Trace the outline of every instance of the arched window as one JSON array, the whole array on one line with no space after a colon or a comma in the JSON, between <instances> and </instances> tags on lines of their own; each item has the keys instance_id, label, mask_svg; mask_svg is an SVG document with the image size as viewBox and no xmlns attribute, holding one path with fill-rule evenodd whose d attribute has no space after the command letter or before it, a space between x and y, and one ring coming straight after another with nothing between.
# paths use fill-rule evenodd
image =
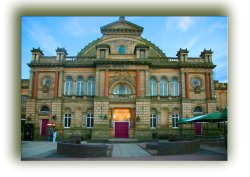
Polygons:
<instances>
[{"instance_id":1,"label":"arched window","mask_svg":"<svg viewBox=\"0 0 250 177\"><path fill-rule=\"evenodd\" d=\"M150 122L150 127L152 128L156 128L157 126L157 114L156 110L152 109L151 111Z\"/></svg>"},{"instance_id":2,"label":"arched window","mask_svg":"<svg viewBox=\"0 0 250 177\"><path fill-rule=\"evenodd\" d=\"M173 79L172 77L171 84L171 95L174 96L179 96L179 83L176 77L174 77Z\"/></svg>"},{"instance_id":3,"label":"arched window","mask_svg":"<svg viewBox=\"0 0 250 177\"><path fill-rule=\"evenodd\" d=\"M42 106L40 110L40 114L50 114L50 108L48 106L44 105L45 106Z\"/></svg>"},{"instance_id":4,"label":"arched window","mask_svg":"<svg viewBox=\"0 0 250 177\"><path fill-rule=\"evenodd\" d=\"M164 77L163 76L160 80L160 96L167 96L168 94L168 82L166 78Z\"/></svg>"},{"instance_id":5,"label":"arched window","mask_svg":"<svg viewBox=\"0 0 250 177\"><path fill-rule=\"evenodd\" d=\"M78 77L76 83L76 96L83 96L84 92L84 82L83 77Z\"/></svg>"},{"instance_id":6,"label":"arched window","mask_svg":"<svg viewBox=\"0 0 250 177\"><path fill-rule=\"evenodd\" d=\"M65 83L64 91L64 95L66 96L74 94L73 93L73 80L71 76L67 76Z\"/></svg>"},{"instance_id":7,"label":"arched window","mask_svg":"<svg viewBox=\"0 0 250 177\"><path fill-rule=\"evenodd\" d=\"M198 106L193 109L193 114L196 115L202 115L203 114L203 110L202 107Z\"/></svg>"},{"instance_id":8,"label":"arched window","mask_svg":"<svg viewBox=\"0 0 250 177\"><path fill-rule=\"evenodd\" d=\"M120 47L119 45L117 49L119 54L125 54L125 46L124 45L120 45Z\"/></svg>"},{"instance_id":9,"label":"arched window","mask_svg":"<svg viewBox=\"0 0 250 177\"><path fill-rule=\"evenodd\" d=\"M157 83L155 78L154 77L150 77L150 96L156 96L157 94Z\"/></svg>"},{"instance_id":10,"label":"arched window","mask_svg":"<svg viewBox=\"0 0 250 177\"><path fill-rule=\"evenodd\" d=\"M118 95L123 94L131 94L131 92L129 88L127 86L123 85L120 85L118 86L114 89L113 94L120 94Z\"/></svg>"},{"instance_id":11,"label":"arched window","mask_svg":"<svg viewBox=\"0 0 250 177\"><path fill-rule=\"evenodd\" d=\"M87 83L87 95L90 96L94 96L95 94L95 81L94 77L89 77Z\"/></svg>"}]
</instances>

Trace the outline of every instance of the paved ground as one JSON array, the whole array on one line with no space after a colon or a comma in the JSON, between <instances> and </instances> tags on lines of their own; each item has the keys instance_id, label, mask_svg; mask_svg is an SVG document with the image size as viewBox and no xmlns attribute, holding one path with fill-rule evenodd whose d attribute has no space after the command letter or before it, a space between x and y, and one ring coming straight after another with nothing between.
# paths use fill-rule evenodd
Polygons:
<instances>
[{"instance_id":1,"label":"paved ground","mask_svg":"<svg viewBox=\"0 0 250 177\"><path fill-rule=\"evenodd\" d=\"M34 161L35 160L44 161L53 160L68 161L72 160L75 161L106 161L223 161L227 160L227 150L222 146L215 143L202 143L200 147L202 148L196 153L192 154L180 155L171 155L159 156L145 149L145 143L133 143L113 144L112 157L100 158L71 158L61 155L56 152L57 144L52 142L40 141L22 141L21 152L21 160L30 160ZM86 143L85 141L81 143Z\"/></svg>"},{"instance_id":2,"label":"paved ground","mask_svg":"<svg viewBox=\"0 0 250 177\"><path fill-rule=\"evenodd\" d=\"M140 147L136 144L132 143L131 144L125 143L127 144L114 144L113 146L113 150L112 157L144 157L151 156L151 154L149 154L149 153L145 151Z\"/></svg>"}]
</instances>

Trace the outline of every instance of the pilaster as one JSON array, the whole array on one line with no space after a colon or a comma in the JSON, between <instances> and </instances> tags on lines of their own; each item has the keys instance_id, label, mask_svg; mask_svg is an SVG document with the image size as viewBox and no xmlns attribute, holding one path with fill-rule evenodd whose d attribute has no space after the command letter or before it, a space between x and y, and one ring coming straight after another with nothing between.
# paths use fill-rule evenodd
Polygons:
<instances>
[{"instance_id":1,"label":"pilaster","mask_svg":"<svg viewBox=\"0 0 250 177\"><path fill-rule=\"evenodd\" d=\"M136 97L140 97L141 95L140 91L141 87L140 82L140 70L137 70L136 73Z\"/></svg>"},{"instance_id":2,"label":"pilaster","mask_svg":"<svg viewBox=\"0 0 250 177\"><path fill-rule=\"evenodd\" d=\"M189 79L187 71L185 74L185 86L186 98L189 99L190 98L189 87Z\"/></svg>"},{"instance_id":3,"label":"pilaster","mask_svg":"<svg viewBox=\"0 0 250 177\"><path fill-rule=\"evenodd\" d=\"M105 73L105 92L104 96L107 97L108 97L109 93L108 95L109 87L108 89L109 77L109 70L106 70Z\"/></svg>"},{"instance_id":4,"label":"pilaster","mask_svg":"<svg viewBox=\"0 0 250 177\"><path fill-rule=\"evenodd\" d=\"M205 73L205 80L206 94L206 98L209 99L210 99L210 74L209 73Z\"/></svg>"}]
</instances>

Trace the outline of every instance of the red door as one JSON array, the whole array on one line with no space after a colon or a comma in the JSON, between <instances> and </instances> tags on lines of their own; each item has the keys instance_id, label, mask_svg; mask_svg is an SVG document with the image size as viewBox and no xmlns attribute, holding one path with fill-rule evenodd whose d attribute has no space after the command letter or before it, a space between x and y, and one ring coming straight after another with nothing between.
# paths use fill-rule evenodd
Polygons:
<instances>
[{"instance_id":1,"label":"red door","mask_svg":"<svg viewBox=\"0 0 250 177\"><path fill-rule=\"evenodd\" d=\"M129 137L128 130L128 122L115 122L115 138L127 138Z\"/></svg>"},{"instance_id":2,"label":"red door","mask_svg":"<svg viewBox=\"0 0 250 177\"><path fill-rule=\"evenodd\" d=\"M196 135L201 135L202 133L202 124L200 123L196 123L194 124L195 132Z\"/></svg>"},{"instance_id":3,"label":"red door","mask_svg":"<svg viewBox=\"0 0 250 177\"><path fill-rule=\"evenodd\" d=\"M47 119L42 119L42 128L41 126L42 130L41 128L41 134L42 136L46 136L46 133L47 125L49 122L49 120Z\"/></svg>"}]
</instances>

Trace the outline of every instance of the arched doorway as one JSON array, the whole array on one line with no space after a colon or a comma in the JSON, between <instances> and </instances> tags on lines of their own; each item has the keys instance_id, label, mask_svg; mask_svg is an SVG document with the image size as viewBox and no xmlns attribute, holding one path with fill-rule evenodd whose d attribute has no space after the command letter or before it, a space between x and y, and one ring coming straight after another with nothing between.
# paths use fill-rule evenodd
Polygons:
<instances>
[{"instance_id":1,"label":"arched doorway","mask_svg":"<svg viewBox=\"0 0 250 177\"><path fill-rule=\"evenodd\" d=\"M47 127L49 123L49 118L51 114L51 111L49 107L50 106L44 105L40 108L39 113L39 114L41 118L41 127L40 132L41 136L46 136L48 133Z\"/></svg>"},{"instance_id":2,"label":"arched doorway","mask_svg":"<svg viewBox=\"0 0 250 177\"><path fill-rule=\"evenodd\" d=\"M194 127L196 136L197 135L202 135L202 123L200 122L195 122ZM193 110L193 115L196 116L203 115L204 113L204 112L201 106L196 106Z\"/></svg>"}]
</instances>

